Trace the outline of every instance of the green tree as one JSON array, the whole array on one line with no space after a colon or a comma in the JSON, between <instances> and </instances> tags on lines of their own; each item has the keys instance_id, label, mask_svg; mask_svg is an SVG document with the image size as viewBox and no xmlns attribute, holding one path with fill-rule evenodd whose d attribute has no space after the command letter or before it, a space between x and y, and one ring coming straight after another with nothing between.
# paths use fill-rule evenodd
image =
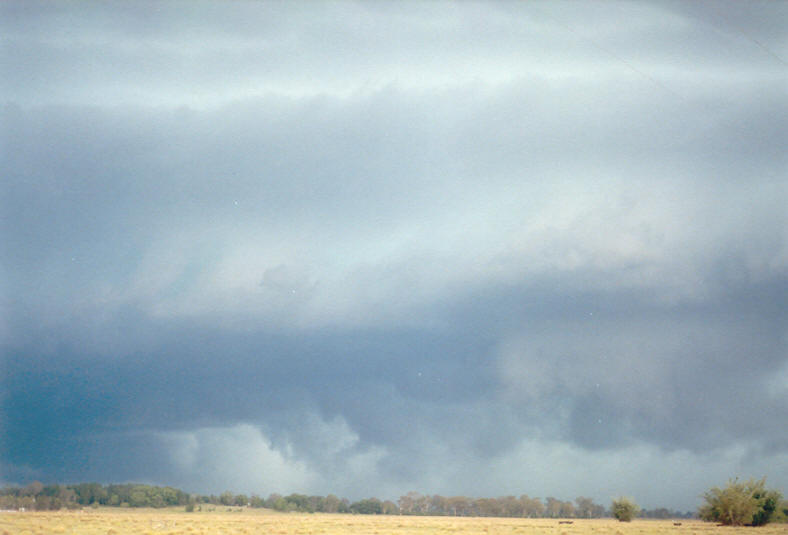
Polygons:
<instances>
[{"instance_id":1,"label":"green tree","mask_svg":"<svg viewBox=\"0 0 788 535\"><path fill-rule=\"evenodd\" d=\"M752 523L753 526L760 526L765 525L771 521L776 515L775 514L778 510L782 496L777 490L768 490L764 489L765 483L764 479L760 488L756 488L753 493L753 497L758 501L758 510L753 514Z\"/></svg>"},{"instance_id":2,"label":"green tree","mask_svg":"<svg viewBox=\"0 0 788 535\"><path fill-rule=\"evenodd\" d=\"M773 517L782 497L778 491L765 489L765 478L757 481L752 479L746 482L740 482L737 478L729 481L724 489L714 487L704 494L705 503L699 510L699 515L703 520L717 522L732 526L749 525L758 526L767 524Z\"/></svg>"},{"instance_id":3,"label":"green tree","mask_svg":"<svg viewBox=\"0 0 788 535\"><path fill-rule=\"evenodd\" d=\"M311 503L309 497L303 494L294 493L289 495L284 498L288 504L287 510L290 510L302 512L315 512L311 507Z\"/></svg>"},{"instance_id":4,"label":"green tree","mask_svg":"<svg viewBox=\"0 0 788 535\"><path fill-rule=\"evenodd\" d=\"M614 517L620 521L625 522L629 522L638 515L640 509L636 502L630 498L624 497L620 497L613 500L611 507L611 512Z\"/></svg>"},{"instance_id":5,"label":"green tree","mask_svg":"<svg viewBox=\"0 0 788 535\"><path fill-rule=\"evenodd\" d=\"M383 511L382 504L379 499L373 498L365 499L353 503L348 507L352 513L363 514L382 514Z\"/></svg>"},{"instance_id":6,"label":"green tree","mask_svg":"<svg viewBox=\"0 0 788 535\"><path fill-rule=\"evenodd\" d=\"M266 501L267 507L279 511L286 511L288 502L281 496L277 493L272 493Z\"/></svg>"},{"instance_id":7,"label":"green tree","mask_svg":"<svg viewBox=\"0 0 788 535\"><path fill-rule=\"evenodd\" d=\"M147 494L143 488L139 488L131 491L129 498L130 498L129 503L131 507L146 507L150 505L150 501Z\"/></svg>"},{"instance_id":8,"label":"green tree","mask_svg":"<svg viewBox=\"0 0 788 535\"><path fill-rule=\"evenodd\" d=\"M221 505L230 506L234 504L235 498L234 494L229 491L225 491L220 495L219 500Z\"/></svg>"}]
</instances>

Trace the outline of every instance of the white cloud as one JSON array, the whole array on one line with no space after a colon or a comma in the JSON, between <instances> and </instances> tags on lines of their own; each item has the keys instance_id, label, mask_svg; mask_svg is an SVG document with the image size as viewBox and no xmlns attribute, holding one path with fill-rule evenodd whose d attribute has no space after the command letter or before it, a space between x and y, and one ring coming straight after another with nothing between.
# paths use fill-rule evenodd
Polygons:
<instances>
[{"instance_id":1,"label":"white cloud","mask_svg":"<svg viewBox=\"0 0 788 535\"><path fill-rule=\"evenodd\" d=\"M228 489L238 492L263 494L274 492L285 494L294 493L332 493L365 498L361 489L379 493L383 487L379 479L378 463L386 456L382 447L360 447L358 436L341 416L326 421L313 414L297 414L300 424L292 426L275 441L269 440L259 427L251 424L239 424L227 427L208 427L185 431L156 432L155 437L169 455L172 478L185 488L215 493L217 489Z\"/></svg>"},{"instance_id":2,"label":"white cloud","mask_svg":"<svg viewBox=\"0 0 788 535\"><path fill-rule=\"evenodd\" d=\"M203 489L207 492L220 488L247 493L276 492L285 493L296 492L312 486L317 476L303 462L293 458L288 452L275 449L258 428L248 424L241 424L230 427L202 428L190 431L159 432L156 436L169 455L174 471L173 477L188 489Z\"/></svg>"},{"instance_id":3,"label":"white cloud","mask_svg":"<svg viewBox=\"0 0 788 535\"><path fill-rule=\"evenodd\" d=\"M143 102L167 105L213 106L239 99L273 93L298 98L326 95L352 98L392 86L422 91L480 82L498 85L526 76L546 76L554 79L620 77L639 80L656 87L655 66L668 66L673 71L696 76L701 67L731 76L731 68L718 59L723 56L739 68L781 66L761 47L783 45L778 39L763 40L760 48L739 32L722 32L711 25L721 17L712 17L702 25L671 6L636 4L615 6L597 1L568 11L560 4L517 4L513 5L437 3L424 6L412 4L383 7L341 2L311 8L253 3L218 12L210 2L199 5L189 17L164 6L155 16L169 23L153 24L142 8L97 7L64 9L42 17L38 7L15 12L4 29L19 59L10 72L20 71L19 79L7 82L6 89L16 100L91 103ZM779 19L780 7L775 7L772 18ZM57 81L40 86L39 79Z\"/></svg>"}]
</instances>

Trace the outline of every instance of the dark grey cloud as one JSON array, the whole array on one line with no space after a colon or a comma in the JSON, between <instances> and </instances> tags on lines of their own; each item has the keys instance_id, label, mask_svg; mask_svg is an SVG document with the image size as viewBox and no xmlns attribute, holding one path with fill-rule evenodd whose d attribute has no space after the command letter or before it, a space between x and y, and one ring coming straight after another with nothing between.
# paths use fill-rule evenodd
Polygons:
<instances>
[{"instance_id":1,"label":"dark grey cloud","mask_svg":"<svg viewBox=\"0 0 788 535\"><path fill-rule=\"evenodd\" d=\"M777 423L788 418L786 199L784 32L774 24L786 7L776 2L722 13L718 4L326 4L312 7L210 3L96 5L3 3L2 152L1 225L2 479L147 480L208 492L313 492L394 497L411 489L448 494L592 495L603 502L617 494L634 494L647 506L691 507L703 489L730 476L762 476L785 488L788 435Z\"/></svg>"}]
</instances>

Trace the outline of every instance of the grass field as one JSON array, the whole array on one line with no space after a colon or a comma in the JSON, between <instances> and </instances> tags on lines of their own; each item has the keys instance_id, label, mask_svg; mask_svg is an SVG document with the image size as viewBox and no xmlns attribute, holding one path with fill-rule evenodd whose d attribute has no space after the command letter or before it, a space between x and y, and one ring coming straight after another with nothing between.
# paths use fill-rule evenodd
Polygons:
<instances>
[{"instance_id":1,"label":"grass field","mask_svg":"<svg viewBox=\"0 0 788 535\"><path fill-rule=\"evenodd\" d=\"M683 520L681 526L674 526L673 521L639 520L628 523L620 523L611 519L589 520L575 520L570 524L559 524L559 520L549 519L476 518L305 514L280 514L258 510L185 513L171 510L100 509L80 512L24 512L0 513L0 535L38 535L61 534L108 535L156 534L207 535L219 534L232 535L256 534L275 535L526 535L534 534L557 535L701 535L713 533L767 535L788 534L788 524L775 524L759 528L742 528L720 527L710 523Z\"/></svg>"}]
</instances>

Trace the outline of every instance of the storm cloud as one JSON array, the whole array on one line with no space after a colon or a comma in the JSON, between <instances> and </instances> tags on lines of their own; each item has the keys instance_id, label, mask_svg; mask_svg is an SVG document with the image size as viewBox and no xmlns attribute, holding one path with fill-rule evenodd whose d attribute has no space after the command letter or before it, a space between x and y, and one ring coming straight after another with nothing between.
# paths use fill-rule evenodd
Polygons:
<instances>
[{"instance_id":1,"label":"storm cloud","mask_svg":"<svg viewBox=\"0 0 788 535\"><path fill-rule=\"evenodd\" d=\"M786 173L786 4L782 3L566 3L168 3L103 4L6 2L2 9L1 274L2 479L7 482L100 480L173 484L195 492L298 492L392 499L410 490L440 494L592 496L602 503L628 493L646 506L693 507L702 491L733 476L768 476L770 485L788 489L788 366L788 177Z\"/></svg>"}]
</instances>

